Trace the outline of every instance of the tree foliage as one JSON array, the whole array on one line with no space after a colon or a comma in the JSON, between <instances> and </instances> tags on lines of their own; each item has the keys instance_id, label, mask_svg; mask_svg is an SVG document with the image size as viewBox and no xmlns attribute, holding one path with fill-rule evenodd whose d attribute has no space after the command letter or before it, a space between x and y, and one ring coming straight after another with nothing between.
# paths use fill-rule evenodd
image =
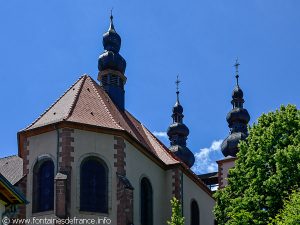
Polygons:
<instances>
[{"instance_id":1,"label":"tree foliage","mask_svg":"<svg viewBox=\"0 0 300 225\"><path fill-rule=\"evenodd\" d=\"M171 200L172 212L171 221L167 221L168 225L184 225L184 217L182 215L182 210L180 202L174 196Z\"/></svg>"},{"instance_id":2,"label":"tree foliage","mask_svg":"<svg viewBox=\"0 0 300 225\"><path fill-rule=\"evenodd\" d=\"M284 201L284 207L276 217L272 223L269 225L296 225L300 224L300 190L298 189L299 190L293 192L289 197L288 199Z\"/></svg>"},{"instance_id":3,"label":"tree foliage","mask_svg":"<svg viewBox=\"0 0 300 225\"><path fill-rule=\"evenodd\" d=\"M283 206L284 199L290 194L292 189L300 182L300 112L295 106L289 105L285 107L283 105L279 110L262 115L249 131L249 137L244 141L240 142L239 147L238 157L234 168L230 170L228 179L229 185L221 190L217 191L215 195L216 201L216 205L214 210L217 220L220 225L268 224L276 215Z\"/></svg>"}]
</instances>

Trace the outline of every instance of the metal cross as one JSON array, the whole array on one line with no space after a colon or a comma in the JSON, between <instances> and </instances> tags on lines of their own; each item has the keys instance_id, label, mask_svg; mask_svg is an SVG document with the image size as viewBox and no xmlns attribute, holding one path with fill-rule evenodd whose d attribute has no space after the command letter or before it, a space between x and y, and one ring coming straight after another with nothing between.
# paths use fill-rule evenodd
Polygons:
<instances>
[{"instance_id":1,"label":"metal cross","mask_svg":"<svg viewBox=\"0 0 300 225\"><path fill-rule=\"evenodd\" d=\"M179 75L177 75L177 78L175 84L176 82L176 89L178 93L179 91L179 85L181 81L179 79Z\"/></svg>"},{"instance_id":2,"label":"metal cross","mask_svg":"<svg viewBox=\"0 0 300 225\"><path fill-rule=\"evenodd\" d=\"M176 82L176 88L177 100L179 103L179 85L181 81L179 79L179 75L177 75L177 78L175 84Z\"/></svg>"},{"instance_id":3,"label":"metal cross","mask_svg":"<svg viewBox=\"0 0 300 225\"><path fill-rule=\"evenodd\" d=\"M239 70L239 65L240 65L238 61L238 57L236 60L236 61L235 65L234 65L236 69L236 76L235 76L237 81L237 85L239 85L238 81L239 77L239 72L238 68Z\"/></svg>"}]
</instances>

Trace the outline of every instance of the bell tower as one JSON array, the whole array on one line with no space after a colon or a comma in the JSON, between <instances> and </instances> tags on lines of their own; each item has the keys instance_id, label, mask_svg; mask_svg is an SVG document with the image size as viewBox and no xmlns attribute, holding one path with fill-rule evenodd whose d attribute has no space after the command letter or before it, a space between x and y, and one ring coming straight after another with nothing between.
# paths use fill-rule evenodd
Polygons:
<instances>
[{"instance_id":1,"label":"bell tower","mask_svg":"<svg viewBox=\"0 0 300 225\"><path fill-rule=\"evenodd\" d=\"M195 161L195 158L193 154L189 149L187 146L186 141L189 134L189 130L187 126L183 123L183 108L180 103L179 100L179 84L180 82L177 75L176 85L177 87L176 96L177 94L176 102L173 108L172 119L173 117L173 122L169 127L167 131L168 137L169 135L170 145L169 149L187 165L187 166L192 167Z\"/></svg>"},{"instance_id":2,"label":"bell tower","mask_svg":"<svg viewBox=\"0 0 300 225\"><path fill-rule=\"evenodd\" d=\"M121 38L114 28L113 16L111 12L110 20L110 24L109 28L107 32L103 34L103 41L104 51L99 57L98 64L98 68L99 72L98 75L98 79L105 90L108 94L112 100L118 107L122 112L125 108L125 93L124 86L126 82L125 70L126 68L126 61L119 53L121 46Z\"/></svg>"}]
</instances>

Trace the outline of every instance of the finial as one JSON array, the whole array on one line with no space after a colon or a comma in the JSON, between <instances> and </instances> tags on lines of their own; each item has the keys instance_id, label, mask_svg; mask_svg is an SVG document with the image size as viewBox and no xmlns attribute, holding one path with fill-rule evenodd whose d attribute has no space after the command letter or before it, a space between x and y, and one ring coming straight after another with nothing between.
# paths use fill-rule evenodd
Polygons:
<instances>
[{"instance_id":1,"label":"finial","mask_svg":"<svg viewBox=\"0 0 300 225\"><path fill-rule=\"evenodd\" d=\"M235 78L236 76L237 87L239 85L238 81L239 77L239 73L238 69L240 64L239 65L238 58L239 57L237 57L235 65L234 65L236 69L236 73Z\"/></svg>"},{"instance_id":2,"label":"finial","mask_svg":"<svg viewBox=\"0 0 300 225\"><path fill-rule=\"evenodd\" d=\"M179 103L179 85L181 81L179 79L179 75L177 75L177 78L175 84L176 82L176 88L177 100Z\"/></svg>"},{"instance_id":3,"label":"finial","mask_svg":"<svg viewBox=\"0 0 300 225\"><path fill-rule=\"evenodd\" d=\"M111 9L110 22L110 26L109 30L113 29L114 30L113 18L113 14L112 11L113 13L113 8Z\"/></svg>"}]
</instances>

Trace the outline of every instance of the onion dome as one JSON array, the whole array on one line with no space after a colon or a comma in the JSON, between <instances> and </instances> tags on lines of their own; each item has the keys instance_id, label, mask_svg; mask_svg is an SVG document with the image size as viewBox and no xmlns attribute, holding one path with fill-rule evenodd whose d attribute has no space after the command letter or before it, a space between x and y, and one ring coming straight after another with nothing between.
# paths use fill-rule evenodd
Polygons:
<instances>
[{"instance_id":1,"label":"onion dome","mask_svg":"<svg viewBox=\"0 0 300 225\"><path fill-rule=\"evenodd\" d=\"M126 66L126 62L125 60L119 53L121 45L121 38L116 31L114 27L113 21L113 17L111 14L110 19L110 25L109 29L103 36L103 45L105 50L103 54L100 55L98 62L98 67L99 71L104 71L102 70L110 69L118 71L122 73L123 75L125 72Z\"/></svg>"},{"instance_id":2,"label":"onion dome","mask_svg":"<svg viewBox=\"0 0 300 225\"><path fill-rule=\"evenodd\" d=\"M243 98L243 92L241 88L240 89L239 85L236 85L233 91L232 96L233 99Z\"/></svg>"},{"instance_id":3,"label":"onion dome","mask_svg":"<svg viewBox=\"0 0 300 225\"><path fill-rule=\"evenodd\" d=\"M121 45L121 38L116 31L114 27L113 21L113 17L111 14L110 21L111 21L110 24L109 30L105 33L103 35L103 45L105 50L115 52L113 53L118 53L120 49Z\"/></svg>"},{"instance_id":4,"label":"onion dome","mask_svg":"<svg viewBox=\"0 0 300 225\"><path fill-rule=\"evenodd\" d=\"M241 140L245 140L247 136L247 134L242 132L233 132L225 139L221 145L222 152L225 157L229 155L235 158L238 151L238 144Z\"/></svg>"},{"instance_id":5,"label":"onion dome","mask_svg":"<svg viewBox=\"0 0 300 225\"><path fill-rule=\"evenodd\" d=\"M236 82L237 82L232 94L232 99L231 103L233 108L232 109L227 115L226 119L228 123L228 125L230 129L230 134L223 142L221 146L221 148L222 152L225 157L229 155L235 157L238 151L238 145L239 141L244 140L245 140L248 135L247 124L248 124L250 120L250 116L247 110L248 109L243 108L244 99L243 98L243 92L239 85L238 81L239 77L238 72L238 66L240 65L237 61L235 65L236 69Z\"/></svg>"},{"instance_id":6,"label":"onion dome","mask_svg":"<svg viewBox=\"0 0 300 225\"><path fill-rule=\"evenodd\" d=\"M174 145L169 147L170 150L175 153L175 155L179 158L190 168L194 165L195 161L195 158L193 153L186 147L178 145Z\"/></svg>"},{"instance_id":7,"label":"onion dome","mask_svg":"<svg viewBox=\"0 0 300 225\"><path fill-rule=\"evenodd\" d=\"M173 113L175 113L182 114L183 112L183 108L180 104L179 101L176 101L176 102L173 108Z\"/></svg>"},{"instance_id":8,"label":"onion dome","mask_svg":"<svg viewBox=\"0 0 300 225\"><path fill-rule=\"evenodd\" d=\"M177 99L172 111L173 111L172 117L173 119L173 123L168 127L167 134L169 137L170 142L170 146L169 149L188 166L192 167L195 161L195 158L193 154L188 148L186 145L187 136L189 135L189 130L187 126L183 123L183 108L180 103L179 100L179 93L178 86L180 82L177 76L177 82L176 80L177 88Z\"/></svg>"},{"instance_id":9,"label":"onion dome","mask_svg":"<svg viewBox=\"0 0 300 225\"><path fill-rule=\"evenodd\" d=\"M188 136L189 134L189 130L187 126L185 124L181 123L173 122L175 123L172 123L169 127L167 131L168 136L173 136L171 135L179 134L183 136Z\"/></svg>"},{"instance_id":10,"label":"onion dome","mask_svg":"<svg viewBox=\"0 0 300 225\"><path fill-rule=\"evenodd\" d=\"M239 107L240 108L233 108L227 115L226 119L228 123L230 128L232 127L234 123L240 123L247 124L250 120L250 116L247 110Z\"/></svg>"},{"instance_id":11,"label":"onion dome","mask_svg":"<svg viewBox=\"0 0 300 225\"><path fill-rule=\"evenodd\" d=\"M125 111L125 92L124 87L127 78L125 77L126 61L119 53L121 45L121 38L115 29L113 22L113 17L111 13L110 20L110 25L108 30L103 36L103 40L104 52L99 56L98 63L98 71L99 69L98 78L99 82L100 80L101 85L108 94L112 100L120 110Z\"/></svg>"},{"instance_id":12,"label":"onion dome","mask_svg":"<svg viewBox=\"0 0 300 225\"><path fill-rule=\"evenodd\" d=\"M110 69L118 71L122 73L123 75L125 72L126 66L126 62L122 56L118 53L114 53L113 51L105 51L104 53L100 55L98 63L98 67L99 71L104 71L102 70Z\"/></svg>"}]
</instances>

